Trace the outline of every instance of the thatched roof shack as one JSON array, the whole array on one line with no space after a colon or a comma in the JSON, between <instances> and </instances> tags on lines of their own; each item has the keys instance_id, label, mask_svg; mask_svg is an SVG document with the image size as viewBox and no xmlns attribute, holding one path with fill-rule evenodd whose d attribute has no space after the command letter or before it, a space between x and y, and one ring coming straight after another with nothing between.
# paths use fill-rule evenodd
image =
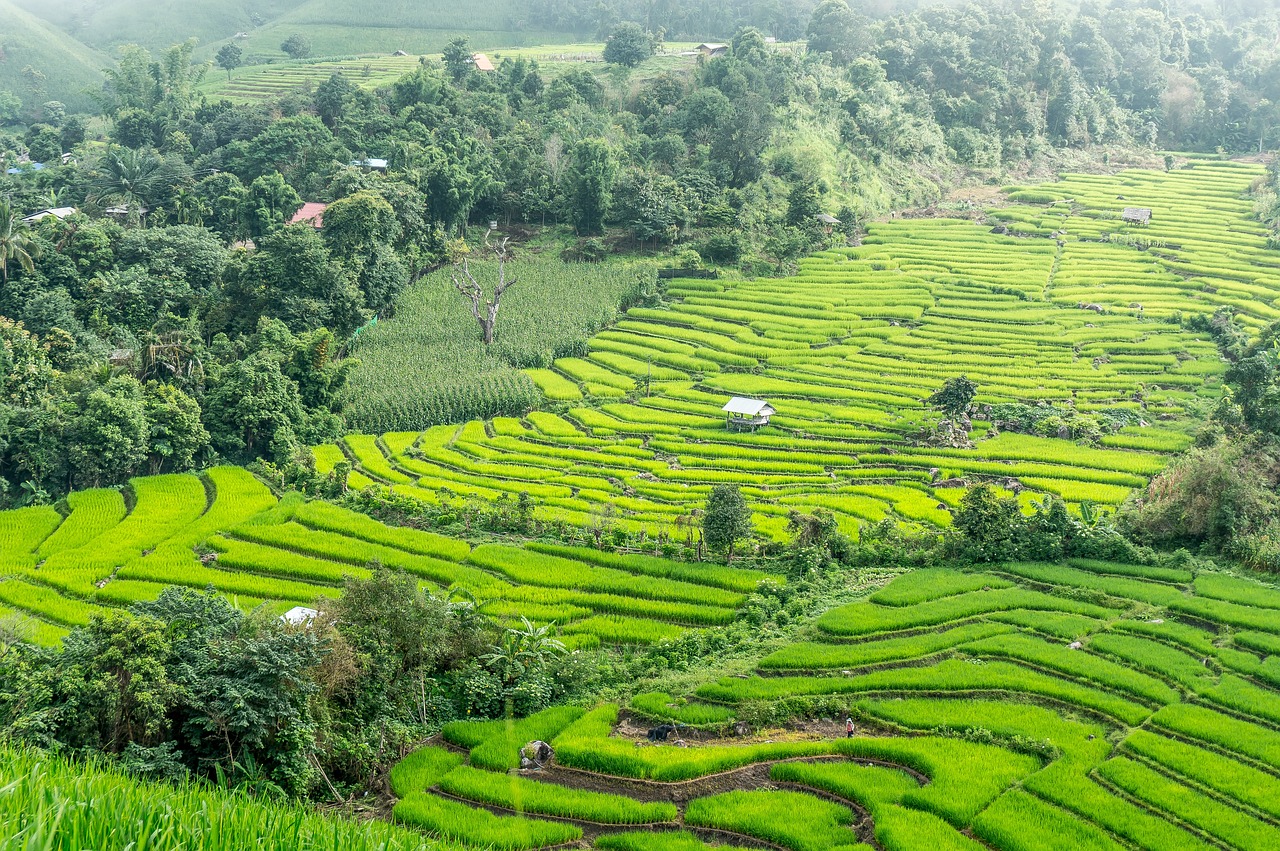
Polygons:
<instances>
[{"instance_id":1,"label":"thatched roof shack","mask_svg":"<svg viewBox=\"0 0 1280 851\"><path fill-rule=\"evenodd\" d=\"M733 397L722 409L726 414L726 426L731 430L753 430L768 425L770 417L776 412L766 401L737 397Z\"/></svg>"},{"instance_id":2,"label":"thatched roof shack","mask_svg":"<svg viewBox=\"0 0 1280 851\"><path fill-rule=\"evenodd\" d=\"M1128 223L1146 225L1150 223L1152 216L1152 210L1148 208L1127 207L1122 210L1122 220Z\"/></svg>"}]
</instances>

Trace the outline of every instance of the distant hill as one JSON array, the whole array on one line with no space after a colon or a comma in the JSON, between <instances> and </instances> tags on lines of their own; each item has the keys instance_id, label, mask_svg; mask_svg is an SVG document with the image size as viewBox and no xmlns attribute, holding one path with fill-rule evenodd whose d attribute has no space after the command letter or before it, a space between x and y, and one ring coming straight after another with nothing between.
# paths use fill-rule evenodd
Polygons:
<instances>
[{"instance_id":1,"label":"distant hill","mask_svg":"<svg viewBox=\"0 0 1280 851\"><path fill-rule=\"evenodd\" d=\"M376 4L364 0L305 0L271 22L249 31L249 38L240 43L247 55L256 58L283 57L279 46L290 34L299 33L311 39L315 56L336 56L363 53L391 53L399 49L414 54L439 52L450 39L458 35L466 35L474 46L482 48L527 46L573 40L569 33L530 29L524 4L515 0L491 0L482 4L462 3L455 0L385 0Z\"/></svg>"},{"instance_id":2,"label":"distant hill","mask_svg":"<svg viewBox=\"0 0 1280 851\"><path fill-rule=\"evenodd\" d=\"M305 0L13 0L17 5L47 21L78 40L97 49L111 52L122 44L135 43L156 51L195 36L203 44L227 39L242 31L247 32L272 21L292 8L302 4Z\"/></svg>"},{"instance_id":3,"label":"distant hill","mask_svg":"<svg viewBox=\"0 0 1280 851\"><path fill-rule=\"evenodd\" d=\"M14 4L90 47L112 53L122 44L136 43L157 51L194 36L200 41L200 55L211 57L217 47L243 31L249 38L238 40L250 63L285 58L279 46L290 34L299 33L311 39L314 56L340 56L361 53L390 53L402 49L413 54L437 52L455 35L466 35L477 48L514 47L573 40L565 33L530 29L525 5L517 0L495 0L479 5L446 0L387 0L375 4L360 0L102 0L2 0Z\"/></svg>"},{"instance_id":4,"label":"distant hill","mask_svg":"<svg viewBox=\"0 0 1280 851\"><path fill-rule=\"evenodd\" d=\"M64 32L6 0L0 0L0 89L11 91L21 97L28 106L54 100L62 101L72 110L90 109L93 104L87 93L101 84L102 69L109 65L109 58L86 46ZM22 72L28 66L44 75L43 90L33 90Z\"/></svg>"}]
</instances>

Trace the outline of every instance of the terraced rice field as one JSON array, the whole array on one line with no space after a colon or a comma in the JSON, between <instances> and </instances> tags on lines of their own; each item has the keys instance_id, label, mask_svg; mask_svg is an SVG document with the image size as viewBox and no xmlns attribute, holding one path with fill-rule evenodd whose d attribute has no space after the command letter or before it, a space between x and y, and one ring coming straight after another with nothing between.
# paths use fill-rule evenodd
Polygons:
<instances>
[{"instance_id":1,"label":"terraced rice field","mask_svg":"<svg viewBox=\"0 0 1280 851\"><path fill-rule=\"evenodd\" d=\"M236 103L268 102L290 93L310 91L336 73L342 73L353 85L370 90L390 84L417 68L421 57L410 49L410 56L361 55L340 59L282 61L237 69L229 80L221 70L210 74L200 88L212 99L225 98ZM554 77L567 70L602 63L602 43L586 44L551 44L533 47L510 47L492 50L487 53L496 64L506 57L537 61L543 77ZM676 55L679 51L693 48L693 44L667 42L667 54L649 59L649 65L667 71L686 70L694 64L690 58ZM452 30L428 40L433 59L439 60L438 51L446 41L461 33ZM488 38L472 39L472 45L482 48L494 40L491 34ZM556 33L535 34L535 38L553 39Z\"/></svg>"},{"instance_id":2,"label":"terraced rice field","mask_svg":"<svg viewBox=\"0 0 1280 851\"><path fill-rule=\"evenodd\" d=\"M371 89L394 82L418 66L418 56L372 56L320 62L294 61L238 69L229 80L224 73L212 74L202 88L211 98L225 98L236 103L266 102L293 92L310 91L336 73L341 73L356 86Z\"/></svg>"},{"instance_id":3,"label":"terraced rice field","mask_svg":"<svg viewBox=\"0 0 1280 851\"><path fill-rule=\"evenodd\" d=\"M873 224L863 245L827 251L802 261L799 274L788 279L675 281L669 309L638 308L591 340L587 358L561 358L549 369L528 371L554 412L359 439L316 450L322 470L345 458L354 464L351 486L381 485L432 502L469 496L486 500L528 491L542 518L586 525L605 515L622 528L676 534L716 483L739 483L753 506L757 530L779 538L791 509L828 508L847 531L882 518L946 525L967 484L983 481L1021 491L1024 505L1049 493L1069 502L1116 505L1189 444L1195 410L1218 397L1224 365L1212 340L1175 322L1229 305L1253 329L1280 316L1280 265L1243 196L1261 167L1202 159L1170 173L1132 170L1112 176L1067 176L1062 182L1010 193L1013 202L990 213L1007 234L965 219L913 219ZM1059 437L996 431L977 420L971 449L935 448L918 439L940 418L923 401L949 378L962 372L979 384L978 404L1024 403L1110 418L1115 426L1091 446ZM770 426L752 434L727 432L719 409L731 395L768 399L778 412ZM1136 204L1154 209L1149 227L1122 223L1119 210Z\"/></svg>"},{"instance_id":4,"label":"terraced rice field","mask_svg":"<svg viewBox=\"0 0 1280 851\"><path fill-rule=\"evenodd\" d=\"M356 512L290 495L279 501L264 485L242 468L223 467L196 474L134 478L125 492L109 489L74 492L62 512L50 506L0 512L0 617L22 616L31 641L55 647L70 628L86 624L103 609L155 598L166 585L213 588L247 609L264 603L277 612L338 595L345 577L369 577L372 563L407 571L435 592L457 587L472 592L485 612L504 622L525 616L539 623L556 622L571 647L646 643L678 636L689 628L728 624L766 573L714 565L689 565L648 556L621 556L548 544L471 546L467 542L423 531L386 526Z\"/></svg>"},{"instance_id":5,"label":"terraced rice field","mask_svg":"<svg viewBox=\"0 0 1280 851\"><path fill-rule=\"evenodd\" d=\"M1008 564L979 573L937 569L902 574L866 599L823 614L806 637L759 660L755 676L704 683L685 699L663 694L636 695L627 707L557 708L515 723L453 724L444 730L442 744L418 751L392 773L399 820L476 847L537 848L586 836L599 849L704 849L711 843L761 843L789 851L837 848L926 849L1255 849L1280 847L1280 664L1280 592L1246 579L1183 570L1080 561L1068 565ZM732 720L780 701L797 713L816 700L828 722L734 738ZM551 742L557 754L547 770L514 772L518 747L535 738ZM686 747L645 742L643 727L672 720L700 726L684 732ZM845 739L842 720L847 712L858 719L859 735Z\"/></svg>"}]
</instances>

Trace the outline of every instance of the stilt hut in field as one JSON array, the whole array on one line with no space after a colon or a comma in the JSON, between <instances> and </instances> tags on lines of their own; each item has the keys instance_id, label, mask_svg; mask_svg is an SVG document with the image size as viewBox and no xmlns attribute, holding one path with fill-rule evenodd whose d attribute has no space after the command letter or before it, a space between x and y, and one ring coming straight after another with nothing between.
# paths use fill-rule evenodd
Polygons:
<instances>
[{"instance_id":1,"label":"stilt hut in field","mask_svg":"<svg viewBox=\"0 0 1280 851\"><path fill-rule=\"evenodd\" d=\"M770 418L776 412L767 401L737 397L733 397L722 409L726 414L726 426L730 431L755 430L769 424Z\"/></svg>"}]
</instances>

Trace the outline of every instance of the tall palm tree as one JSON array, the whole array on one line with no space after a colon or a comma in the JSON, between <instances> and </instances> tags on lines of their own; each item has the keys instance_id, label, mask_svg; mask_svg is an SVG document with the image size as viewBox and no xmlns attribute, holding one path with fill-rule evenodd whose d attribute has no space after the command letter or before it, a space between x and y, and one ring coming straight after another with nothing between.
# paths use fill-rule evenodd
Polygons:
<instances>
[{"instance_id":1,"label":"tall palm tree","mask_svg":"<svg viewBox=\"0 0 1280 851\"><path fill-rule=\"evenodd\" d=\"M99 165L99 170L91 185L91 197L98 202L115 202L128 207L130 211L142 211L154 197L159 186L161 161L154 153L144 150L137 151L125 148L114 148L104 156Z\"/></svg>"},{"instance_id":2,"label":"tall palm tree","mask_svg":"<svg viewBox=\"0 0 1280 851\"><path fill-rule=\"evenodd\" d=\"M31 236L28 225L23 222L8 200L0 199L0 282L7 283L10 262L15 262L28 273L34 269L34 259L39 253L39 246Z\"/></svg>"},{"instance_id":3,"label":"tall palm tree","mask_svg":"<svg viewBox=\"0 0 1280 851\"><path fill-rule=\"evenodd\" d=\"M192 188L185 186L177 190L173 200L175 216L178 223L186 225L202 226L205 218L211 211L209 207L195 192Z\"/></svg>"}]
</instances>

